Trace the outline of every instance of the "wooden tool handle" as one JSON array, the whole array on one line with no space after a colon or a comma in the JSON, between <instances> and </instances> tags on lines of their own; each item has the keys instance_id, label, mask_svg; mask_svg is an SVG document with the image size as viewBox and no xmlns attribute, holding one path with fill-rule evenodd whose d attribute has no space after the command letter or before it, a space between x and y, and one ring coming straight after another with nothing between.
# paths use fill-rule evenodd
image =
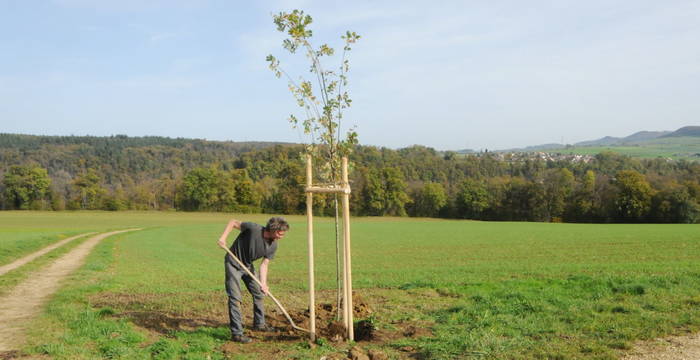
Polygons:
<instances>
[{"instance_id":1,"label":"wooden tool handle","mask_svg":"<svg viewBox=\"0 0 700 360\"><path fill-rule=\"evenodd\" d=\"M288 313L282 305L273 295L268 288L267 295L274 301L277 306L283 313L293 328L301 331L310 332L308 329L302 328L296 325ZM233 254L230 249L224 246L221 246L232 258L234 260L239 264L241 268L243 268L254 281L262 288L262 284L254 274Z\"/></svg>"}]
</instances>

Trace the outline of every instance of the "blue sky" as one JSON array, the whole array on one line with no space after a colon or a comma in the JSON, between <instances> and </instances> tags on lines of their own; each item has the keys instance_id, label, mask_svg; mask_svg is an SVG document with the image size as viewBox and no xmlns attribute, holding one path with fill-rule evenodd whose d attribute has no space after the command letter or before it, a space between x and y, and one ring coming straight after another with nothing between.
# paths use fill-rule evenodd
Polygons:
<instances>
[{"instance_id":1,"label":"blue sky","mask_svg":"<svg viewBox=\"0 0 700 360\"><path fill-rule=\"evenodd\" d=\"M149 135L241 141L306 141L286 120L290 114L300 115L284 81L273 76L264 59L269 53L278 57L292 76L307 76L304 59L288 57L280 46L284 36L276 31L270 14L299 8L314 16L315 41L341 48L339 36L349 29L363 36L351 53L350 92L355 103L345 114L344 124L356 124L361 143L396 148L419 144L439 149L499 149L562 141L570 143L610 136L625 136L640 130L671 130L700 123L700 0L644 1L347 1L23 0L0 0L0 132L55 135ZM340 59L330 58L329 68Z\"/></svg>"}]
</instances>

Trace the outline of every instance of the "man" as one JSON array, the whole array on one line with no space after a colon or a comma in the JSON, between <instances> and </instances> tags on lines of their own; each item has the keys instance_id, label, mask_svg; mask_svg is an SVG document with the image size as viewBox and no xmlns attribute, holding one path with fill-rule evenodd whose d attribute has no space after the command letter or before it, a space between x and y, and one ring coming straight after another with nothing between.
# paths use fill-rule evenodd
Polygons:
<instances>
[{"instance_id":1,"label":"man","mask_svg":"<svg viewBox=\"0 0 700 360\"><path fill-rule=\"evenodd\" d=\"M235 227L240 233L230 248L231 252L255 275L253 261L262 258L259 277L262 288L242 269L238 263L227 254L225 258L226 290L228 297L228 302L230 326L233 341L241 343L248 343L253 340L243 334L242 319L239 304L242 298L240 280L244 282L253 299L254 321L254 329L260 331L273 331L265 322L263 299L268 291L267 279L269 262L274 258L277 247L277 241L283 238L289 229L289 225L282 217L272 217L265 227L251 222L241 222L234 219L230 220L218 242L219 247L226 248L228 235Z\"/></svg>"}]
</instances>

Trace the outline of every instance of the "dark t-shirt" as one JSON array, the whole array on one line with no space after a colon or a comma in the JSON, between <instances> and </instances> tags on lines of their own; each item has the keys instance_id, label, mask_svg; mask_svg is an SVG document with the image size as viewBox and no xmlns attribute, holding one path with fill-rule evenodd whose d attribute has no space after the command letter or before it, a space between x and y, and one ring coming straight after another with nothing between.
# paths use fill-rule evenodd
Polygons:
<instances>
[{"instance_id":1,"label":"dark t-shirt","mask_svg":"<svg viewBox=\"0 0 700 360\"><path fill-rule=\"evenodd\" d=\"M250 222L241 223L240 233L230 248L237 258L247 266L250 267L253 261L263 257L271 260L274 258L277 248L277 241L272 241L266 240L263 236L264 227L260 225ZM227 260L237 268L239 268L236 262L227 255Z\"/></svg>"}]
</instances>

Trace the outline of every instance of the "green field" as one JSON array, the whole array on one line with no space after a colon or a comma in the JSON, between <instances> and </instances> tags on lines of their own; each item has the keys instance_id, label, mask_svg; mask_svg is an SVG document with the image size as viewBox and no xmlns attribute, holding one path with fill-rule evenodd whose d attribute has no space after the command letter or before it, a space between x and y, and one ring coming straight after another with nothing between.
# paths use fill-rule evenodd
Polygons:
<instances>
[{"instance_id":1,"label":"green field","mask_svg":"<svg viewBox=\"0 0 700 360\"><path fill-rule=\"evenodd\" d=\"M363 303L372 311L362 314L376 325L378 338L356 344L365 349L379 349L393 358L558 359L616 359L637 340L700 329L700 225L601 225L533 223L499 223L403 218L356 218L352 221L354 286ZM242 345L228 343L225 295L223 289L223 252L215 244L229 217L262 222L269 216L190 213L122 212L0 212L0 228L14 239L34 240L51 235L140 227L144 230L105 239L89 257L88 262L52 300L45 315L34 324L25 353L60 359L120 358L125 359L198 359L317 358L346 351L350 345L323 340L312 348L300 332L273 337L256 334L254 344ZM292 313L303 313L307 298L307 261L305 217L290 216L291 232L282 241L270 269L270 288ZM335 276L335 246L331 219L323 218L316 220L316 275L320 303L333 303ZM271 301L267 304L273 326L283 328L283 324ZM243 312L250 318L251 301L244 299Z\"/></svg>"},{"instance_id":2,"label":"green field","mask_svg":"<svg viewBox=\"0 0 700 360\"><path fill-rule=\"evenodd\" d=\"M660 157L678 160L683 159L696 161L700 160L700 142L697 137L674 137L670 138L662 138L650 140L638 144L609 146L576 146L546 151L567 154L594 155L603 152L610 151L633 157L646 158L655 158Z\"/></svg>"}]
</instances>

